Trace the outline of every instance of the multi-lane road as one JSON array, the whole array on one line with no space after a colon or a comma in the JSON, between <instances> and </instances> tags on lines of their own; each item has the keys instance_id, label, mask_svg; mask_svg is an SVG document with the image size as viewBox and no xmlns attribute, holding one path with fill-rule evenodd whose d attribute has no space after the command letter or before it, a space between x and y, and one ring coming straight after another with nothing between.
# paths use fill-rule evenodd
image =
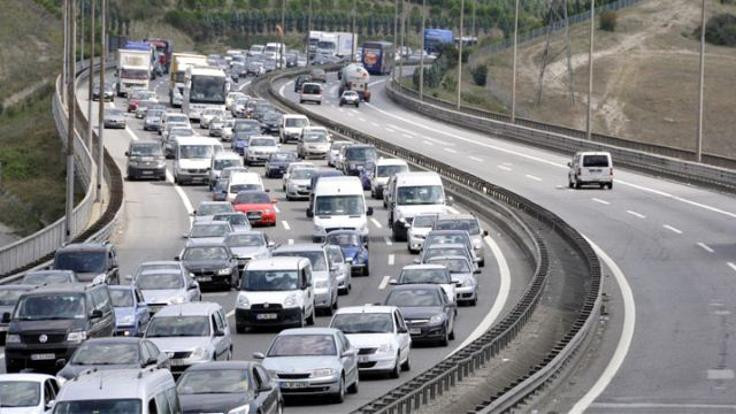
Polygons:
<instances>
[{"instance_id":1,"label":"multi-lane road","mask_svg":"<svg viewBox=\"0 0 736 414\"><path fill-rule=\"evenodd\" d=\"M609 290L618 295L611 310L620 325L613 328L612 348L599 356L606 359L590 366L597 372L584 372L585 382L578 384L569 405L559 409L566 411L577 401L576 409L588 408L592 412L732 412L736 407L736 382L733 371L736 366L736 339L733 334L736 285L736 204L732 196L616 168L614 190L571 190L567 188L567 163L571 157L512 142L454 126L411 112L393 103L383 92L386 78L373 78L372 101L357 109L337 106L337 79L330 73L325 90L325 102L320 106L304 104L304 108L361 131L428 156L437 158L525 196L558 214L591 240L614 283ZM296 99L292 82L282 81L273 88L284 97Z\"/></svg>"}]
</instances>

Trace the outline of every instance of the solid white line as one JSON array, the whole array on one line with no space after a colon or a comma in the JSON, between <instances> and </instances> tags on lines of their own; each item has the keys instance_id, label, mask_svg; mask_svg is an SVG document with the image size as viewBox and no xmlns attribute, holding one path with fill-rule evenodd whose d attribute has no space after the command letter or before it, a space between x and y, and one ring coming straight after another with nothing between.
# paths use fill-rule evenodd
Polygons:
<instances>
[{"instance_id":1,"label":"solid white line","mask_svg":"<svg viewBox=\"0 0 736 414\"><path fill-rule=\"evenodd\" d=\"M284 220L281 222L283 227L284 227L284 229L288 231L291 230L291 229L287 221Z\"/></svg>"},{"instance_id":2,"label":"solid white line","mask_svg":"<svg viewBox=\"0 0 736 414\"><path fill-rule=\"evenodd\" d=\"M736 264L735 264L732 262L727 262L727 264L732 270L736 271Z\"/></svg>"},{"instance_id":3,"label":"solid white line","mask_svg":"<svg viewBox=\"0 0 736 414\"><path fill-rule=\"evenodd\" d=\"M359 120L362 122L367 122L365 118L359 117Z\"/></svg>"},{"instance_id":4,"label":"solid white line","mask_svg":"<svg viewBox=\"0 0 736 414\"><path fill-rule=\"evenodd\" d=\"M379 285L378 289L380 290L384 290L388 285L390 281L391 276L387 275L383 277L383 278Z\"/></svg>"},{"instance_id":5,"label":"solid white line","mask_svg":"<svg viewBox=\"0 0 736 414\"><path fill-rule=\"evenodd\" d=\"M593 197L595 198L592 198L592 201L605 205L610 205L611 203L605 200L604 200L597 198Z\"/></svg>"},{"instance_id":6,"label":"solid white line","mask_svg":"<svg viewBox=\"0 0 736 414\"><path fill-rule=\"evenodd\" d=\"M384 240L387 246L392 246L392 244L393 244L391 240L387 235L386 237L385 235Z\"/></svg>"},{"instance_id":7,"label":"solid white line","mask_svg":"<svg viewBox=\"0 0 736 414\"><path fill-rule=\"evenodd\" d=\"M371 122L371 124L372 126L377 128L381 126L379 124L375 122Z\"/></svg>"},{"instance_id":8,"label":"solid white line","mask_svg":"<svg viewBox=\"0 0 736 414\"><path fill-rule=\"evenodd\" d=\"M413 139L414 137L414 136L404 133L402 133L402 136L409 139Z\"/></svg>"},{"instance_id":9,"label":"solid white line","mask_svg":"<svg viewBox=\"0 0 736 414\"><path fill-rule=\"evenodd\" d=\"M453 149L449 148L443 148L444 151L455 154L457 153L457 151Z\"/></svg>"},{"instance_id":10,"label":"solid white line","mask_svg":"<svg viewBox=\"0 0 736 414\"><path fill-rule=\"evenodd\" d=\"M393 254L389 254L388 257L388 264L389 266L393 266L395 261L395 255Z\"/></svg>"},{"instance_id":11,"label":"solid white line","mask_svg":"<svg viewBox=\"0 0 736 414\"><path fill-rule=\"evenodd\" d=\"M234 316L235 312L234 308L233 310L230 311L226 313L226 317L229 318Z\"/></svg>"},{"instance_id":12,"label":"solid white line","mask_svg":"<svg viewBox=\"0 0 736 414\"><path fill-rule=\"evenodd\" d=\"M284 96L284 90L286 86L287 85L292 82L287 82L287 83L281 86L279 90L279 94L280 96Z\"/></svg>"},{"instance_id":13,"label":"solid white line","mask_svg":"<svg viewBox=\"0 0 736 414\"><path fill-rule=\"evenodd\" d=\"M641 219L645 219L646 217L646 216L642 214L632 210L627 210L627 213Z\"/></svg>"},{"instance_id":14,"label":"solid white line","mask_svg":"<svg viewBox=\"0 0 736 414\"><path fill-rule=\"evenodd\" d=\"M433 146L435 144L429 141L423 141L424 144L429 146Z\"/></svg>"},{"instance_id":15,"label":"solid white line","mask_svg":"<svg viewBox=\"0 0 736 414\"><path fill-rule=\"evenodd\" d=\"M394 129L399 131L410 135L414 136L418 135L413 131L409 130L393 124L388 124L387 126Z\"/></svg>"},{"instance_id":16,"label":"solid white line","mask_svg":"<svg viewBox=\"0 0 736 414\"><path fill-rule=\"evenodd\" d=\"M447 206L446 208L450 213L455 214L460 214L459 210L451 206Z\"/></svg>"},{"instance_id":17,"label":"solid white line","mask_svg":"<svg viewBox=\"0 0 736 414\"><path fill-rule=\"evenodd\" d=\"M477 162L483 162L484 160L480 158L472 156L469 156L469 159L473 160Z\"/></svg>"},{"instance_id":18,"label":"solid white line","mask_svg":"<svg viewBox=\"0 0 736 414\"><path fill-rule=\"evenodd\" d=\"M662 226L664 227L663 228L667 229L677 234L681 234L684 232L672 226L666 224Z\"/></svg>"},{"instance_id":19,"label":"solid white line","mask_svg":"<svg viewBox=\"0 0 736 414\"><path fill-rule=\"evenodd\" d=\"M390 128L384 127L385 130L390 133L395 133L396 131Z\"/></svg>"},{"instance_id":20,"label":"solid white line","mask_svg":"<svg viewBox=\"0 0 736 414\"><path fill-rule=\"evenodd\" d=\"M706 244L702 242L698 242L697 245L707 252L710 253L714 253L714 250Z\"/></svg>"},{"instance_id":21,"label":"solid white line","mask_svg":"<svg viewBox=\"0 0 736 414\"><path fill-rule=\"evenodd\" d=\"M374 218L372 218L370 219L374 226L379 229L383 227L380 222L376 219Z\"/></svg>"},{"instance_id":22,"label":"solid white line","mask_svg":"<svg viewBox=\"0 0 736 414\"><path fill-rule=\"evenodd\" d=\"M624 315L623 328L617 346L611 359L601 375L591 388L573 407L570 412L572 414L582 414L605 389L609 384L621 366L628 352L633 338L636 321L636 307L632 291L625 275L613 260L598 246L593 241L586 237L586 239L599 257L611 271L620 289L624 305Z\"/></svg>"},{"instance_id":23,"label":"solid white line","mask_svg":"<svg viewBox=\"0 0 736 414\"><path fill-rule=\"evenodd\" d=\"M244 88L252 83L252 80L248 80L242 85L237 89L240 91L242 91ZM283 94L283 90L281 90L279 92L282 96ZM283 89L283 87L281 88Z\"/></svg>"},{"instance_id":24,"label":"solid white line","mask_svg":"<svg viewBox=\"0 0 736 414\"><path fill-rule=\"evenodd\" d=\"M510 172L511 170L512 172L512 169L503 165L498 165L497 168L502 170Z\"/></svg>"},{"instance_id":25,"label":"solid white line","mask_svg":"<svg viewBox=\"0 0 736 414\"><path fill-rule=\"evenodd\" d=\"M294 239L288 239L288 245L293 245L294 243Z\"/></svg>"},{"instance_id":26,"label":"solid white line","mask_svg":"<svg viewBox=\"0 0 736 414\"><path fill-rule=\"evenodd\" d=\"M498 266L500 282L499 289L491 309L470 335L448 355L452 355L485 333L492 325L501 313L506 303L510 293L511 277L510 269L507 261L499 245L492 239L488 235L483 239L490 249L496 259Z\"/></svg>"},{"instance_id":27,"label":"solid white line","mask_svg":"<svg viewBox=\"0 0 736 414\"><path fill-rule=\"evenodd\" d=\"M525 176L530 179L536 181L541 182L542 180L542 179L533 175L527 174Z\"/></svg>"}]
</instances>

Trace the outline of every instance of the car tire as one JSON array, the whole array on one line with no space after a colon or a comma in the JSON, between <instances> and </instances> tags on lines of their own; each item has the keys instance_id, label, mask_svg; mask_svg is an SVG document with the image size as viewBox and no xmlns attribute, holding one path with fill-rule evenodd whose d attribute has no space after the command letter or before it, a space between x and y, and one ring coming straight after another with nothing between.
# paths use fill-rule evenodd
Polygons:
<instances>
[{"instance_id":1,"label":"car tire","mask_svg":"<svg viewBox=\"0 0 736 414\"><path fill-rule=\"evenodd\" d=\"M311 326L314 325L315 321L315 316L314 311L315 313L314 309L312 313L309 317L307 317L306 323Z\"/></svg>"},{"instance_id":2,"label":"car tire","mask_svg":"<svg viewBox=\"0 0 736 414\"><path fill-rule=\"evenodd\" d=\"M355 106L357 108L359 108L359 103L356 103Z\"/></svg>"},{"instance_id":3,"label":"car tire","mask_svg":"<svg viewBox=\"0 0 736 414\"><path fill-rule=\"evenodd\" d=\"M574 188L576 189L580 189L581 187L581 183L578 181L577 180L574 184Z\"/></svg>"},{"instance_id":4,"label":"car tire","mask_svg":"<svg viewBox=\"0 0 736 414\"><path fill-rule=\"evenodd\" d=\"M348 387L347 392L351 394L358 394L359 390L359 375L356 374L356 377L355 382Z\"/></svg>"},{"instance_id":5,"label":"car tire","mask_svg":"<svg viewBox=\"0 0 736 414\"><path fill-rule=\"evenodd\" d=\"M409 371L411 368L410 361L410 357L408 354L405 362L401 364L401 370L404 371Z\"/></svg>"},{"instance_id":6,"label":"car tire","mask_svg":"<svg viewBox=\"0 0 736 414\"><path fill-rule=\"evenodd\" d=\"M366 276L366 277L370 275L370 270L369 263L366 263L366 265L362 270L362 276Z\"/></svg>"},{"instance_id":7,"label":"car tire","mask_svg":"<svg viewBox=\"0 0 736 414\"><path fill-rule=\"evenodd\" d=\"M244 325L241 325L236 323L236 333L239 334L243 334L247 333L248 329L248 327Z\"/></svg>"},{"instance_id":8,"label":"car tire","mask_svg":"<svg viewBox=\"0 0 736 414\"><path fill-rule=\"evenodd\" d=\"M608 189L611 190L612 190L613 186L613 182L609 182L611 183L608 183Z\"/></svg>"},{"instance_id":9,"label":"car tire","mask_svg":"<svg viewBox=\"0 0 736 414\"><path fill-rule=\"evenodd\" d=\"M446 327L444 336L440 341L440 346L442 346L444 347L449 345L449 334L447 331L447 327Z\"/></svg>"},{"instance_id":10,"label":"car tire","mask_svg":"<svg viewBox=\"0 0 736 414\"><path fill-rule=\"evenodd\" d=\"M344 372L341 376L340 381L338 387L339 387L338 392L333 396L334 400L336 403L340 403L344 402L345 398L345 383Z\"/></svg>"},{"instance_id":11,"label":"car tire","mask_svg":"<svg viewBox=\"0 0 736 414\"><path fill-rule=\"evenodd\" d=\"M599 183L600 189L604 189L608 186L607 185L606 183L600 183L600 185Z\"/></svg>"},{"instance_id":12,"label":"car tire","mask_svg":"<svg viewBox=\"0 0 736 414\"><path fill-rule=\"evenodd\" d=\"M479 263L479 267L483 268L484 266L485 268L485 259L482 259Z\"/></svg>"},{"instance_id":13,"label":"car tire","mask_svg":"<svg viewBox=\"0 0 736 414\"><path fill-rule=\"evenodd\" d=\"M400 363L398 353L397 356L396 362L393 368L389 373L389 378L396 379L400 377Z\"/></svg>"}]
</instances>

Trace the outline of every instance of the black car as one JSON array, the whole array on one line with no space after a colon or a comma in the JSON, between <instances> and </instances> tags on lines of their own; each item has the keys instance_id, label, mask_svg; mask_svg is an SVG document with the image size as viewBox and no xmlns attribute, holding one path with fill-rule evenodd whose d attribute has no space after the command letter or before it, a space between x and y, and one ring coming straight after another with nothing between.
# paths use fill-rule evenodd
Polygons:
<instances>
[{"instance_id":1,"label":"black car","mask_svg":"<svg viewBox=\"0 0 736 414\"><path fill-rule=\"evenodd\" d=\"M237 361L221 361L217 362L206 362L189 367L179 378L177 382L177 390L183 413L224 413L233 412L234 408L244 407L236 412L253 413L279 413L283 411L284 402L278 384L261 364L255 362Z\"/></svg>"},{"instance_id":2,"label":"black car","mask_svg":"<svg viewBox=\"0 0 736 414\"><path fill-rule=\"evenodd\" d=\"M89 339L76 350L67 364L56 375L68 380L73 378L83 371L93 368L99 370L154 367L159 368L169 368L169 359L167 354L161 352L154 343L146 339L130 337L109 337Z\"/></svg>"},{"instance_id":3,"label":"black car","mask_svg":"<svg viewBox=\"0 0 736 414\"><path fill-rule=\"evenodd\" d=\"M44 285L24 293L19 299L12 313L3 313L3 322L9 324L5 348L6 373L14 373L26 369L31 369L54 373L69 360L78 347L89 338L113 336L115 328L115 314L106 284L83 285L75 284Z\"/></svg>"},{"instance_id":4,"label":"black car","mask_svg":"<svg viewBox=\"0 0 736 414\"><path fill-rule=\"evenodd\" d=\"M104 101L113 101L115 92L112 84L108 83L104 83L102 90L102 93L104 97ZM93 90L92 99L94 101L99 101L100 97L100 88L99 83L95 82L93 86Z\"/></svg>"},{"instance_id":5,"label":"black car","mask_svg":"<svg viewBox=\"0 0 736 414\"><path fill-rule=\"evenodd\" d=\"M267 178L282 178L288 167L292 162L298 161L298 157L296 153L291 151L280 151L270 155L269 159L265 165L265 174Z\"/></svg>"},{"instance_id":6,"label":"black car","mask_svg":"<svg viewBox=\"0 0 736 414\"><path fill-rule=\"evenodd\" d=\"M0 285L0 315L11 312L20 297L23 293L35 288L35 285L13 284L9 284L7 285ZM0 322L0 341L3 345L5 342L5 338L9 323L7 322Z\"/></svg>"},{"instance_id":7,"label":"black car","mask_svg":"<svg viewBox=\"0 0 736 414\"><path fill-rule=\"evenodd\" d=\"M360 176L361 172L366 169L370 165L374 165L378 157L376 149L374 146L365 144L353 144L342 147L341 154L343 172L345 175Z\"/></svg>"},{"instance_id":8,"label":"black car","mask_svg":"<svg viewBox=\"0 0 736 414\"><path fill-rule=\"evenodd\" d=\"M180 257L176 256L175 260L181 260L188 271L194 275L195 280L203 286L208 285L216 285L225 286L229 288L237 287L239 283L238 263L237 258L224 243L204 243L186 246Z\"/></svg>"},{"instance_id":9,"label":"black car","mask_svg":"<svg viewBox=\"0 0 736 414\"><path fill-rule=\"evenodd\" d=\"M147 178L153 178L160 181L166 181L166 162L160 142L151 140L145 141L131 141L129 145L129 149L124 153L127 158L126 167L128 180Z\"/></svg>"},{"instance_id":10,"label":"black car","mask_svg":"<svg viewBox=\"0 0 736 414\"><path fill-rule=\"evenodd\" d=\"M75 272L79 281L87 283L94 281L102 281L108 284L119 284L119 271L116 251L113 245L109 242L101 243L72 243L58 249L55 253L54 260L52 264L52 269L71 270Z\"/></svg>"},{"instance_id":11,"label":"black car","mask_svg":"<svg viewBox=\"0 0 736 414\"><path fill-rule=\"evenodd\" d=\"M279 128L282 122L282 115L278 112L276 110L265 113L261 119L261 128L264 133L279 133Z\"/></svg>"},{"instance_id":12,"label":"black car","mask_svg":"<svg viewBox=\"0 0 736 414\"><path fill-rule=\"evenodd\" d=\"M408 284L393 286L389 292L384 303L386 305L399 307L407 325L413 342L437 342L443 346L447 346L450 340L454 339L454 325L457 312L456 304L450 302L441 286L434 284Z\"/></svg>"},{"instance_id":13,"label":"black car","mask_svg":"<svg viewBox=\"0 0 736 414\"><path fill-rule=\"evenodd\" d=\"M296 78L294 86L294 92L297 93L301 91L301 88L304 83L309 82L312 80L311 76L307 75L300 75Z\"/></svg>"}]
</instances>

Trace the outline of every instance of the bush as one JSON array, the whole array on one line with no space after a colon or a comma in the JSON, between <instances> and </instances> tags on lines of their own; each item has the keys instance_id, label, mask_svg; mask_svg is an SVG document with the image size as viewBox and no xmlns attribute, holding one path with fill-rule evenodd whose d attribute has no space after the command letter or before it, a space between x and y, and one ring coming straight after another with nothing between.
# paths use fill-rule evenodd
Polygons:
<instances>
[{"instance_id":1,"label":"bush","mask_svg":"<svg viewBox=\"0 0 736 414\"><path fill-rule=\"evenodd\" d=\"M605 31L614 32L616 28L617 22L617 12L608 10L601 13L600 16L600 28Z\"/></svg>"},{"instance_id":2,"label":"bush","mask_svg":"<svg viewBox=\"0 0 736 414\"><path fill-rule=\"evenodd\" d=\"M729 14L721 14L713 16L709 19L706 25L705 38L708 43L715 45L732 47L736 47L736 16ZM695 32L699 35L699 30Z\"/></svg>"},{"instance_id":3,"label":"bush","mask_svg":"<svg viewBox=\"0 0 736 414\"><path fill-rule=\"evenodd\" d=\"M474 83L479 86L486 86L487 82L487 76L488 68L487 64L480 64L470 69L471 73Z\"/></svg>"}]
</instances>

